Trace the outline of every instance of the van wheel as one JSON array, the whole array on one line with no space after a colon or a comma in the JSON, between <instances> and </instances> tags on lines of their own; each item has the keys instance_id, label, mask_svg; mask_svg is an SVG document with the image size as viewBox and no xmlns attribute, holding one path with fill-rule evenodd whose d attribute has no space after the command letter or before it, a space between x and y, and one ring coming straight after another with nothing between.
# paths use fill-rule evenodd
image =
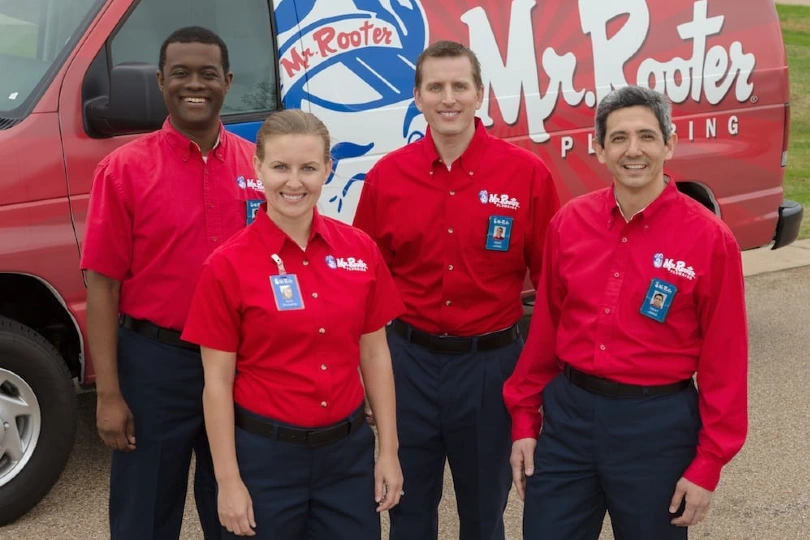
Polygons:
<instances>
[{"instance_id":1,"label":"van wheel","mask_svg":"<svg viewBox=\"0 0 810 540\"><path fill-rule=\"evenodd\" d=\"M75 438L78 414L76 393L67 367L60 355L46 339L30 328L4 317L0 317L0 526L10 523L36 505L49 491L59 477L71 452Z\"/></svg>"}]
</instances>

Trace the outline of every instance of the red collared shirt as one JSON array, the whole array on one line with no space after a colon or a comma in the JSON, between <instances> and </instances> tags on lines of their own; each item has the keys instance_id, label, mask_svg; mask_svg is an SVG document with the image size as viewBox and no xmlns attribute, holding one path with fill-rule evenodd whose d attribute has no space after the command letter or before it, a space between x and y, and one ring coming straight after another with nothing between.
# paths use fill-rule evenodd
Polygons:
<instances>
[{"instance_id":1,"label":"red collared shirt","mask_svg":"<svg viewBox=\"0 0 810 540\"><path fill-rule=\"evenodd\" d=\"M537 155L505 141L489 136L480 120L476 118L476 132L468 148L449 170L440 160L429 129L426 137L384 156L368 173L354 220L355 225L369 233L379 246L405 303L406 311L401 320L430 333L464 336L483 334L509 327L523 316L520 298L528 267L532 281L536 284L541 265L542 243L549 220L560 204L548 169ZM485 248L492 216L512 219L508 251L492 251Z\"/></svg>"},{"instance_id":2,"label":"red collared shirt","mask_svg":"<svg viewBox=\"0 0 810 540\"><path fill-rule=\"evenodd\" d=\"M562 362L589 374L629 384L660 385L685 380L697 374L702 425L696 457L684 475L689 480L712 491L718 482L721 468L740 450L747 432L747 326L740 249L726 225L696 202L679 192L672 180L656 200L626 223L616 205L612 187L572 200L553 218L545 245L542 276L527 343L514 372L504 387L504 398L513 420L513 440L536 437L540 428L541 393L548 382L560 373ZM641 314L653 278L677 288L663 324Z\"/></svg>"},{"instance_id":3,"label":"red collared shirt","mask_svg":"<svg viewBox=\"0 0 810 540\"><path fill-rule=\"evenodd\" d=\"M360 359L359 341L362 335L376 331L402 312L403 307L392 279L374 242L363 232L315 213L310 237L305 252L272 222L264 211L260 211L254 223L213 254L205 264L182 338L209 348L237 353L233 401L248 410L281 421L305 427L325 426L344 419L362 404L364 393L358 371ZM279 255L287 274L297 276L304 309L280 311L269 280L280 273L272 254Z\"/></svg>"},{"instance_id":4,"label":"red collared shirt","mask_svg":"<svg viewBox=\"0 0 810 540\"><path fill-rule=\"evenodd\" d=\"M221 127L218 144L204 161L197 145L176 130L167 119L161 130L144 136L116 150L103 159L97 167L91 192L81 263L81 269L89 269L121 282L119 309L121 313L168 328L182 330L202 264L214 249L246 225L246 200L264 199L263 187L256 180L252 162L255 146Z\"/></svg>"}]
</instances>

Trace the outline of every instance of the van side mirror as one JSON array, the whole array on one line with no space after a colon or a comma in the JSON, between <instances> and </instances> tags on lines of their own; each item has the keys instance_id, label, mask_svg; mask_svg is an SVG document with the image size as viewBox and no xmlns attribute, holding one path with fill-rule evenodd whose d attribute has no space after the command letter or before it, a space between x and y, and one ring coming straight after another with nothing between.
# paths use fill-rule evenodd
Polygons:
<instances>
[{"instance_id":1,"label":"van side mirror","mask_svg":"<svg viewBox=\"0 0 810 540\"><path fill-rule=\"evenodd\" d=\"M123 63L112 68L109 85L109 95L103 95L86 101L84 105L85 118L87 125L94 134L101 136L111 136L152 131L160 128L168 114L156 78L157 66L153 64L139 63Z\"/></svg>"}]
</instances>

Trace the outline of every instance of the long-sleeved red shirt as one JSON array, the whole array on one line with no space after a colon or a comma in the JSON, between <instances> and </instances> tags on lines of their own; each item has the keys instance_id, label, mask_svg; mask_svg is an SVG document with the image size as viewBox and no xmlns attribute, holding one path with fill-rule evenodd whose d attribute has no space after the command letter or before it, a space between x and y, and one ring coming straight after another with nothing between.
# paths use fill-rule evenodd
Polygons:
<instances>
[{"instance_id":1,"label":"long-sleeved red shirt","mask_svg":"<svg viewBox=\"0 0 810 540\"><path fill-rule=\"evenodd\" d=\"M378 244L406 306L402 320L430 333L466 336L489 333L511 326L523 316L521 296L528 268L532 283L536 285L540 270L542 243L549 221L560 205L549 170L537 155L508 142L489 135L480 120L476 119L476 132L466 151L448 169L439 156L429 129L426 137L384 156L367 174L353 224L368 233ZM501 250L488 249L489 235L495 240L508 231L510 237Z\"/></svg>"},{"instance_id":2,"label":"long-sleeved red shirt","mask_svg":"<svg viewBox=\"0 0 810 540\"><path fill-rule=\"evenodd\" d=\"M566 363L585 373L623 383L642 385L663 385L687 379L697 373L701 422L697 455L683 476L708 490L716 488L722 467L743 447L747 429L747 326L740 250L728 227L702 206L678 191L673 180L656 200L626 223L616 204L612 187L570 201L552 220L546 240L540 282L528 340L514 372L504 387L504 399L513 421L513 440L537 437L541 423L541 392ZM674 292L664 323L641 314L642 306L651 301L648 292L654 279L669 285Z\"/></svg>"}]
</instances>

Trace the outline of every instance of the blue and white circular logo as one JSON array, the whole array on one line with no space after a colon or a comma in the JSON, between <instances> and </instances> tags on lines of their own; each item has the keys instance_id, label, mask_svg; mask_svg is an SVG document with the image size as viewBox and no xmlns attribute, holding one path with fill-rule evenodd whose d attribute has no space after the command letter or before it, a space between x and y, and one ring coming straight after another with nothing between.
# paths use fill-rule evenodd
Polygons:
<instances>
[{"instance_id":1,"label":"blue and white circular logo","mask_svg":"<svg viewBox=\"0 0 810 540\"><path fill-rule=\"evenodd\" d=\"M664 261L664 257L663 253L656 253L654 256L653 260L653 264L655 268L661 268L663 265Z\"/></svg>"},{"instance_id":2,"label":"blue and white circular logo","mask_svg":"<svg viewBox=\"0 0 810 540\"><path fill-rule=\"evenodd\" d=\"M489 193L485 190L483 190L479 192L479 199L482 204L487 204L489 197Z\"/></svg>"},{"instance_id":3,"label":"blue and white circular logo","mask_svg":"<svg viewBox=\"0 0 810 540\"><path fill-rule=\"evenodd\" d=\"M325 261L328 267L332 269L337 269L337 265L336 258L331 255L329 255L325 257Z\"/></svg>"},{"instance_id":4,"label":"blue and white circular logo","mask_svg":"<svg viewBox=\"0 0 810 540\"><path fill-rule=\"evenodd\" d=\"M247 185L247 183L245 177L240 175L236 179L236 181L238 185L241 189L246 189Z\"/></svg>"},{"instance_id":5,"label":"blue and white circular logo","mask_svg":"<svg viewBox=\"0 0 810 540\"><path fill-rule=\"evenodd\" d=\"M403 96L412 96L416 59L427 44L427 17L418 0L281 0L276 2L275 12L280 41L279 52L283 84L282 95L286 108L302 108L303 101L307 101L328 109L351 112L378 108L403 101ZM336 90L334 80L348 81L348 77L354 79L350 86L338 85L343 88L352 87L351 96Z\"/></svg>"}]
</instances>

